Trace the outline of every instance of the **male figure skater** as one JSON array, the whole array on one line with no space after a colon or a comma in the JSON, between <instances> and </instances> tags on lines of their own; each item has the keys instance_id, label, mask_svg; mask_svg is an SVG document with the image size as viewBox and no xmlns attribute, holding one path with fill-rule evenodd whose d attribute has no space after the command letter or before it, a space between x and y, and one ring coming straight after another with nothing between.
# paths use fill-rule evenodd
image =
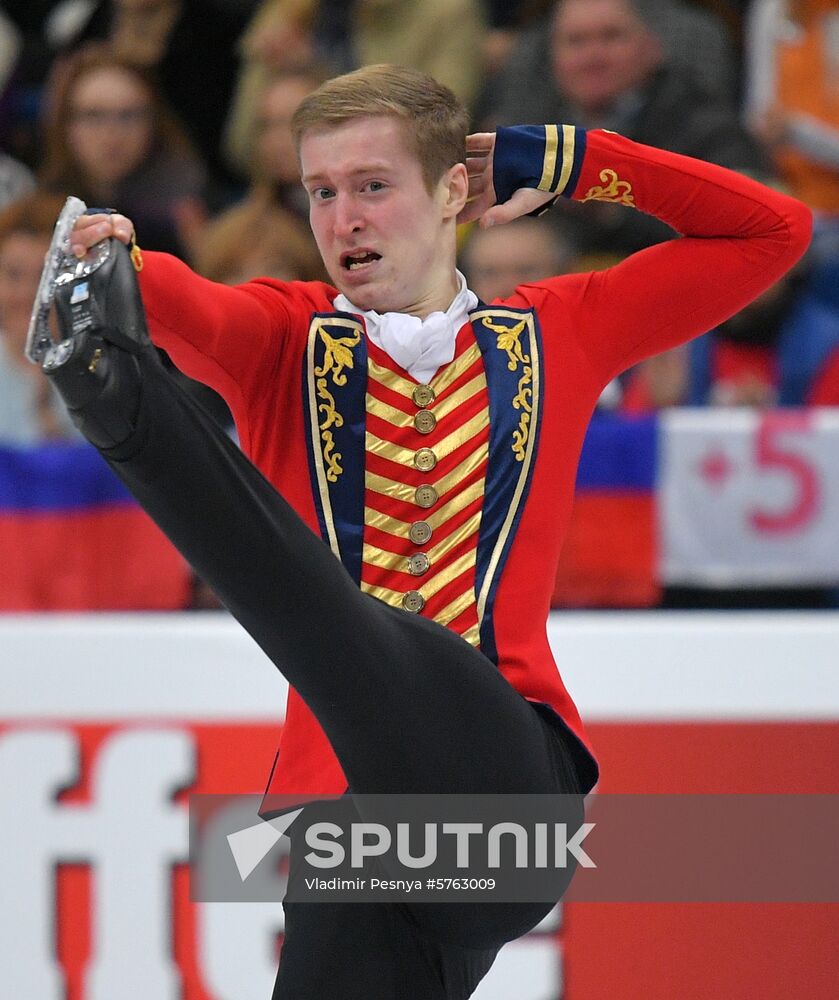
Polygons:
<instances>
[{"instance_id":1,"label":"male figure skater","mask_svg":"<svg viewBox=\"0 0 839 1000\"><path fill-rule=\"evenodd\" d=\"M750 301L794 264L809 242L809 212L798 202L724 169L643 146L610 133L551 125L467 137L467 115L447 89L413 70L375 65L329 81L303 102L294 120L312 227L333 285L257 280L232 289L209 283L168 255L143 253L139 282L151 337L185 372L221 392L234 414L245 458L168 379L144 334L141 304L123 267L93 289L94 313L67 286L56 295L66 341L49 351L44 364L82 430L284 674L293 688L271 788L277 792L586 793L598 775L578 714L557 672L544 631L555 567L569 515L577 460L588 419L603 387L625 367L710 329ZM274 1000L438 1000L469 997L502 944L532 928L551 904L399 904L290 905ZM469 218L496 225L540 208L558 196L613 201L657 215L684 235L601 273L564 275L520 288L505 302L479 303L455 269L456 223ZM123 215L92 214L78 221L72 243L78 255L108 236L129 243L133 226Z\"/></svg>"}]
</instances>

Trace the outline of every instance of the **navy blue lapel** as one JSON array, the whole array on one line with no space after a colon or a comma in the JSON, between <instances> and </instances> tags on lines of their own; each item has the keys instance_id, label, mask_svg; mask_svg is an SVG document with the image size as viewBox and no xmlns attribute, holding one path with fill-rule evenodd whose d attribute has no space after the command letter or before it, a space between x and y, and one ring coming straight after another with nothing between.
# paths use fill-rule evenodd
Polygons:
<instances>
[{"instance_id":1,"label":"navy blue lapel","mask_svg":"<svg viewBox=\"0 0 839 1000\"><path fill-rule=\"evenodd\" d=\"M303 399L309 430L307 440L312 488L321 534L356 582L360 582L361 576L364 518L367 346L363 323L354 314L335 312L313 314L303 366Z\"/></svg>"},{"instance_id":2,"label":"navy blue lapel","mask_svg":"<svg viewBox=\"0 0 839 1000\"><path fill-rule=\"evenodd\" d=\"M482 652L497 663L492 614L497 586L517 530L531 481L536 458L542 411L542 344L535 310L482 305L469 315L475 336L483 357L488 389L490 417L489 460L478 545L475 588L477 600Z\"/></svg>"}]
</instances>

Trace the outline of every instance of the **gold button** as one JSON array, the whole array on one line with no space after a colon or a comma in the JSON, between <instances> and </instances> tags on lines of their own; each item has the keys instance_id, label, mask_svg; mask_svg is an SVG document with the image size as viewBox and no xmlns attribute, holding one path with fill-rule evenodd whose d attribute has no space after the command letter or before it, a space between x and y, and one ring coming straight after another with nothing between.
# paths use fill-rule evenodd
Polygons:
<instances>
[{"instance_id":1,"label":"gold button","mask_svg":"<svg viewBox=\"0 0 839 1000\"><path fill-rule=\"evenodd\" d=\"M408 558L409 573L415 576L420 576L427 572L430 567L430 561L428 557L425 553L417 553Z\"/></svg>"},{"instance_id":2,"label":"gold button","mask_svg":"<svg viewBox=\"0 0 839 1000\"><path fill-rule=\"evenodd\" d=\"M410 540L415 544L422 545L429 541L432 536L432 527L425 521L417 521L410 526L409 533Z\"/></svg>"},{"instance_id":3,"label":"gold button","mask_svg":"<svg viewBox=\"0 0 839 1000\"><path fill-rule=\"evenodd\" d=\"M425 408L436 399L436 393L429 385L418 385L413 389L412 397L415 404L420 407Z\"/></svg>"},{"instance_id":4,"label":"gold button","mask_svg":"<svg viewBox=\"0 0 839 1000\"><path fill-rule=\"evenodd\" d=\"M425 605L425 600L419 591L410 591L403 595L402 601L402 605L405 610L411 613L417 613L421 612Z\"/></svg>"},{"instance_id":5,"label":"gold button","mask_svg":"<svg viewBox=\"0 0 839 1000\"><path fill-rule=\"evenodd\" d=\"M420 485L415 492L415 501L421 507L428 508L434 505L438 499L438 494L435 488L430 485Z\"/></svg>"},{"instance_id":6,"label":"gold button","mask_svg":"<svg viewBox=\"0 0 839 1000\"><path fill-rule=\"evenodd\" d=\"M414 463L416 468L423 472L431 471L437 464L437 457L433 450L429 448L421 448L416 453L414 457Z\"/></svg>"},{"instance_id":7,"label":"gold button","mask_svg":"<svg viewBox=\"0 0 839 1000\"><path fill-rule=\"evenodd\" d=\"M414 417L414 426L420 433L425 434L431 433L435 428L437 424L437 419L433 412L422 408Z\"/></svg>"}]
</instances>

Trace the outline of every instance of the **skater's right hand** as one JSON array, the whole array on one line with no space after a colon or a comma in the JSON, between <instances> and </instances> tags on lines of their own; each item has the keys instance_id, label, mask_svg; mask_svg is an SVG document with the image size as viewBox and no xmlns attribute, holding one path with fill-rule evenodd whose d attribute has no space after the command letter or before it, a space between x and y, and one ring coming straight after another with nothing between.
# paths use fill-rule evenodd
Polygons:
<instances>
[{"instance_id":1,"label":"skater's right hand","mask_svg":"<svg viewBox=\"0 0 839 1000\"><path fill-rule=\"evenodd\" d=\"M118 213L110 214L82 214L76 222L70 236L71 252L82 259L90 248L107 237L115 237L128 246L134 235L134 226L130 219Z\"/></svg>"}]
</instances>

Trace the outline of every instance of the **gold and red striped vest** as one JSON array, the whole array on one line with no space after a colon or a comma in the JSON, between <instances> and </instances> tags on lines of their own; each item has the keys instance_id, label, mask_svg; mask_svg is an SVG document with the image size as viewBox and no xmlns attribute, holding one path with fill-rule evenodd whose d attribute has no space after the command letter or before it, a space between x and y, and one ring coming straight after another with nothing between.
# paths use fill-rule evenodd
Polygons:
<instances>
[{"instance_id":1,"label":"gold and red striped vest","mask_svg":"<svg viewBox=\"0 0 839 1000\"><path fill-rule=\"evenodd\" d=\"M532 310L484 307L470 314L470 321L458 333L454 360L439 370L427 385L418 383L366 337L360 317L342 313L315 314L310 327L303 381L309 428L310 469L321 534L364 591L389 604L426 616L456 631L497 663L492 624L493 597L525 500L537 448L541 407L541 347L537 322Z\"/></svg>"},{"instance_id":2,"label":"gold and red striped vest","mask_svg":"<svg viewBox=\"0 0 839 1000\"><path fill-rule=\"evenodd\" d=\"M481 354L469 327L464 327L452 362L438 372L427 386L408 380L385 352L369 344L365 478L365 535L362 556L361 589L388 603L420 611L478 645L479 636L475 586L476 554L488 459L489 415L487 387Z\"/></svg>"}]
</instances>

